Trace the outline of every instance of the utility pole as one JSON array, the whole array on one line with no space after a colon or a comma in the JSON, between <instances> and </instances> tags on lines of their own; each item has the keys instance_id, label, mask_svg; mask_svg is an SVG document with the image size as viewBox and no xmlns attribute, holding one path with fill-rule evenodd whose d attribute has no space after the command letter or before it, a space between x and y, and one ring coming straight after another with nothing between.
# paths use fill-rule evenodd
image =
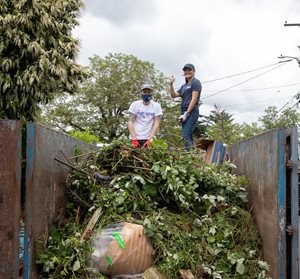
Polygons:
<instances>
[{"instance_id":1,"label":"utility pole","mask_svg":"<svg viewBox=\"0 0 300 279\"><path fill-rule=\"evenodd\" d=\"M294 60L292 59L296 60L300 67L300 58L299 57L287 56L281 54L278 58L281 59L285 59L290 58L288 59Z\"/></svg>"},{"instance_id":2,"label":"utility pole","mask_svg":"<svg viewBox=\"0 0 300 279\"><path fill-rule=\"evenodd\" d=\"M285 21L284 26L287 27L292 26L296 26L300 27L300 23L287 23L287 21Z\"/></svg>"},{"instance_id":3,"label":"utility pole","mask_svg":"<svg viewBox=\"0 0 300 279\"><path fill-rule=\"evenodd\" d=\"M300 67L300 59L299 57L285 56L281 54L278 58L282 58L280 59L284 58L284 59L288 58L296 60ZM287 27L292 26L296 26L300 27L300 23L287 23L287 21L285 21L284 26ZM300 49L300 46L297 47Z\"/></svg>"}]
</instances>

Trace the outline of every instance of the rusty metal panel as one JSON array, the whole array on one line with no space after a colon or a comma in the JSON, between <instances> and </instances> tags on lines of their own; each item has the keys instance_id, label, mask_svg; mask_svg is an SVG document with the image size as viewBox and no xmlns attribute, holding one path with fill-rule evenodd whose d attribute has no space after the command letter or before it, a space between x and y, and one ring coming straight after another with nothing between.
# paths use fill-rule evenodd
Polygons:
<instances>
[{"instance_id":1,"label":"rusty metal panel","mask_svg":"<svg viewBox=\"0 0 300 279\"><path fill-rule=\"evenodd\" d=\"M57 158L66 161L62 154L68 157L74 156L74 147L79 145L84 152L96 147L38 124L29 124L27 127L27 152L26 175L25 215L25 240L24 263L24 278L31 279L38 278L38 271L35 262L35 244L37 240L42 241L44 244L48 238L49 229L52 224L56 223L60 216L65 212L66 192L65 182L69 169L54 159Z\"/></svg>"},{"instance_id":2,"label":"rusty metal panel","mask_svg":"<svg viewBox=\"0 0 300 279\"><path fill-rule=\"evenodd\" d=\"M284 174L284 154L283 145L284 139L282 130L273 130L269 132L252 138L234 145L230 149L230 159L237 165L236 174L248 176L250 180L250 184L247 190L254 214L263 243L263 251L264 259L270 264L270 276L273 278L282 278L283 267L278 264L285 264L278 260L284 255L285 249L285 235L283 232L285 229L283 220L284 210L285 183Z\"/></svg>"},{"instance_id":3,"label":"rusty metal panel","mask_svg":"<svg viewBox=\"0 0 300 279\"><path fill-rule=\"evenodd\" d=\"M19 242L20 220L20 192L21 162L21 125L19 121L7 120L0 120L0 279L13 279L18 278L19 270Z\"/></svg>"},{"instance_id":4,"label":"rusty metal panel","mask_svg":"<svg viewBox=\"0 0 300 279\"><path fill-rule=\"evenodd\" d=\"M277 188L272 189L278 193L277 201L278 207L278 212L273 212L278 215L278 224L277 222L279 232L278 237L278 241L276 244L278 245L277 268L278 266L278 279L290 279L290 277L287 277L287 272L286 268L287 264L287 255L286 250L287 252L286 239L286 163L285 144L285 140L286 140L283 129L278 129L278 146L276 152L273 152L278 154L278 166L277 164L278 172Z\"/></svg>"}]
</instances>

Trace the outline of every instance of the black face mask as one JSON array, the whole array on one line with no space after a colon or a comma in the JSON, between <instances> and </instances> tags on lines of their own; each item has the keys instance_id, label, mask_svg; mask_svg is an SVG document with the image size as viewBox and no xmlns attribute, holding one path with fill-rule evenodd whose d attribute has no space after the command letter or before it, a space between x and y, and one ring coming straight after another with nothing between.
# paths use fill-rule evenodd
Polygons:
<instances>
[{"instance_id":1,"label":"black face mask","mask_svg":"<svg viewBox=\"0 0 300 279\"><path fill-rule=\"evenodd\" d=\"M144 102L148 102L152 99L152 95L150 94L145 94L141 95L141 96Z\"/></svg>"}]
</instances>

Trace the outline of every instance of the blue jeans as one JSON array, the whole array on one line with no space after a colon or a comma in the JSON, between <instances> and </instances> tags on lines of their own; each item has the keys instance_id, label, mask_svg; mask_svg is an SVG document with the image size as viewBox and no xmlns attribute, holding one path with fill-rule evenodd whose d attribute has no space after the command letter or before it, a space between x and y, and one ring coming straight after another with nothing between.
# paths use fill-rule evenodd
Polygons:
<instances>
[{"instance_id":1,"label":"blue jeans","mask_svg":"<svg viewBox=\"0 0 300 279\"><path fill-rule=\"evenodd\" d=\"M196 125L197 121L199 117L199 111L198 109L194 109L189 115L189 116L185 122L183 123L182 124L182 137L184 141L186 151L189 151L191 147L193 144L193 132ZM183 114L184 113L184 109L180 112Z\"/></svg>"}]
</instances>

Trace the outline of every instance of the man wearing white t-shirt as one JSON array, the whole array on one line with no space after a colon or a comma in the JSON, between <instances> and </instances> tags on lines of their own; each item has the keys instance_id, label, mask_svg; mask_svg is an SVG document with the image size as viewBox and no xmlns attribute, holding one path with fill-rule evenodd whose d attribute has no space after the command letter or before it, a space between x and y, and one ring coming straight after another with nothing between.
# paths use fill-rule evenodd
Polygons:
<instances>
[{"instance_id":1,"label":"man wearing white t-shirt","mask_svg":"<svg viewBox=\"0 0 300 279\"><path fill-rule=\"evenodd\" d=\"M162 114L162 110L160 104L152 100L153 88L148 84L144 84L141 88L141 96L142 100L136 101L131 104L129 110L130 115L129 118L128 127L132 144L135 148L142 147L151 147L151 140L155 135L159 129L160 121L160 117Z\"/></svg>"}]
</instances>

